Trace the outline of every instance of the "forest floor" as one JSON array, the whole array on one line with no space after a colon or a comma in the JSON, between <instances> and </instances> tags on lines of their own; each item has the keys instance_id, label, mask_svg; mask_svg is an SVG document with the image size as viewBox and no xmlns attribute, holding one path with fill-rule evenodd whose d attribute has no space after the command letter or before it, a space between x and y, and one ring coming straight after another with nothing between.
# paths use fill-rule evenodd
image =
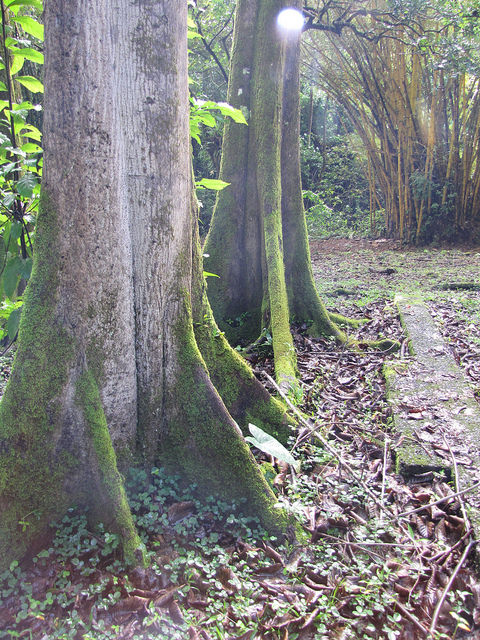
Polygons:
<instances>
[{"instance_id":1,"label":"forest floor","mask_svg":"<svg viewBox=\"0 0 480 640\"><path fill-rule=\"evenodd\" d=\"M312 242L312 264L319 289L330 310L369 321L354 333L361 343L380 336L395 338L403 345L399 354L347 350L328 340L309 339L302 327L297 327L296 342L304 398L290 398L307 419L291 437L289 448L302 465L298 474L285 463L254 451L282 506L300 518L307 539L281 543L259 530L257 523L241 515L241 506L197 499L194 486L179 488L178 479L167 476L158 468L150 475L134 472L128 482L131 505L152 560L150 569L128 571L117 556L118 538L101 530L89 531L84 517L72 511L57 527L50 546L25 565L14 564L0 578L0 638L96 640L113 639L323 640L372 639L399 640L480 638L480 584L468 522L468 495L450 497L456 491L441 474L429 474L411 484L395 472L396 436L382 372L384 362L407 357L407 345L393 301L394 293L421 290L448 344L479 395L480 385L480 290L441 289L447 283L478 283L480 249L403 249L390 242L334 239ZM269 341L250 359L259 378L267 384L272 365ZM0 376L8 377L10 361L0 361Z\"/></svg>"}]
</instances>

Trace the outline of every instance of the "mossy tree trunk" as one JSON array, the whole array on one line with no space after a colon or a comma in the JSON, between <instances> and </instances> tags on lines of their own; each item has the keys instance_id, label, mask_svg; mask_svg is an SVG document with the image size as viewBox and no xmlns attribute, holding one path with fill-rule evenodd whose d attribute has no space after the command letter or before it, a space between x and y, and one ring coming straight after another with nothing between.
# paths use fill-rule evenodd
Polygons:
<instances>
[{"instance_id":1,"label":"mossy tree trunk","mask_svg":"<svg viewBox=\"0 0 480 640\"><path fill-rule=\"evenodd\" d=\"M48 533L48 525L73 504L87 509L93 522L101 519L109 529L120 533L128 561L142 562L142 548L132 520L119 471L130 464L160 463L178 470L205 489L230 498L246 497L250 508L270 530L280 531L286 524L238 428L212 382L195 337L192 316L192 299L200 326L215 326L206 318L208 307L203 298L200 255L191 200L186 31L186 3L152 0L132 3L128 0L48 0L45 11L45 163L42 202L38 220L34 269L26 296L13 372L0 406L0 566L27 552ZM285 428L284 410L264 394L245 366L240 372L259 402L248 403L245 390L235 395L233 384L227 399L238 419L255 418ZM229 350L223 360L232 368L233 356Z\"/></svg>"},{"instance_id":2,"label":"mossy tree trunk","mask_svg":"<svg viewBox=\"0 0 480 640\"><path fill-rule=\"evenodd\" d=\"M240 0L237 4L228 96L228 101L248 115L249 127L228 121L224 133L220 177L231 184L218 195L205 250L209 256L206 262L208 270L221 277L209 280L208 293L215 317L220 327L232 341L256 339L264 327L272 331L277 380L284 383L290 380L296 369L289 323L293 319L310 322L313 335L332 335L344 342L345 336L331 320L315 288L311 267L301 188L299 140L299 35L281 33L275 21L279 13L285 7L302 7L300 0L289 2L282 0Z\"/></svg>"}]
</instances>

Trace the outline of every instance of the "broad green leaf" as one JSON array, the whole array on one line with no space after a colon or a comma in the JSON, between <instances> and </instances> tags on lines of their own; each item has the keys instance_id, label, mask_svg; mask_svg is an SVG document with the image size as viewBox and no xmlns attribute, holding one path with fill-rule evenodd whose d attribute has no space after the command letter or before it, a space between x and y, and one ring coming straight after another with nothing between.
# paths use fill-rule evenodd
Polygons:
<instances>
[{"instance_id":1,"label":"broad green leaf","mask_svg":"<svg viewBox=\"0 0 480 640\"><path fill-rule=\"evenodd\" d=\"M23 227L22 223L18 221L14 221L11 226L10 237L11 241L17 242L16 241L20 238L22 231Z\"/></svg>"},{"instance_id":2,"label":"broad green leaf","mask_svg":"<svg viewBox=\"0 0 480 640\"><path fill-rule=\"evenodd\" d=\"M20 196L27 198L31 198L33 190L37 184L38 181L36 175L30 172L27 172L20 178L16 184L16 189Z\"/></svg>"},{"instance_id":3,"label":"broad green leaf","mask_svg":"<svg viewBox=\"0 0 480 640\"><path fill-rule=\"evenodd\" d=\"M0 82L0 91L6 91L7 89L7 88L4 82Z\"/></svg>"},{"instance_id":4,"label":"broad green leaf","mask_svg":"<svg viewBox=\"0 0 480 640\"><path fill-rule=\"evenodd\" d=\"M11 48L15 48L19 44L19 40L16 38L11 37L7 37L5 40L5 46L10 49Z\"/></svg>"},{"instance_id":5,"label":"broad green leaf","mask_svg":"<svg viewBox=\"0 0 480 640\"><path fill-rule=\"evenodd\" d=\"M227 103L223 102L218 103L218 107L222 114L228 116L233 119L237 123L248 124L241 110L233 107Z\"/></svg>"},{"instance_id":6,"label":"broad green leaf","mask_svg":"<svg viewBox=\"0 0 480 640\"><path fill-rule=\"evenodd\" d=\"M29 141L21 146L22 151L26 152L27 153L37 153L42 151L42 148L38 145Z\"/></svg>"},{"instance_id":7,"label":"broad green leaf","mask_svg":"<svg viewBox=\"0 0 480 640\"><path fill-rule=\"evenodd\" d=\"M15 123L21 126L23 126L28 115L28 110L24 109L18 109L8 113L9 116L11 114Z\"/></svg>"},{"instance_id":8,"label":"broad green leaf","mask_svg":"<svg viewBox=\"0 0 480 640\"><path fill-rule=\"evenodd\" d=\"M16 79L19 83L26 87L30 91L36 93L43 93L44 89L43 84L36 78L32 76L17 76Z\"/></svg>"},{"instance_id":9,"label":"broad green leaf","mask_svg":"<svg viewBox=\"0 0 480 640\"><path fill-rule=\"evenodd\" d=\"M32 102L28 101L23 101L23 102L19 104L13 105L13 111L24 110L31 111L29 110L41 111L42 109L41 105L37 104L33 104Z\"/></svg>"},{"instance_id":10,"label":"broad green leaf","mask_svg":"<svg viewBox=\"0 0 480 640\"><path fill-rule=\"evenodd\" d=\"M26 59L39 64L44 64L44 55L39 51L28 47L23 48L11 48L11 51L16 55L21 56Z\"/></svg>"},{"instance_id":11,"label":"broad green leaf","mask_svg":"<svg viewBox=\"0 0 480 640\"><path fill-rule=\"evenodd\" d=\"M2 201L3 206L7 209L11 209L10 208L13 204L15 200L15 194L11 191L7 193L6 194Z\"/></svg>"},{"instance_id":12,"label":"broad green leaf","mask_svg":"<svg viewBox=\"0 0 480 640\"><path fill-rule=\"evenodd\" d=\"M33 125L24 125L19 132L18 132L20 136L30 138L35 140L40 141L42 137L42 133L38 128Z\"/></svg>"},{"instance_id":13,"label":"broad green leaf","mask_svg":"<svg viewBox=\"0 0 480 640\"><path fill-rule=\"evenodd\" d=\"M194 113L193 119L197 119L200 123L204 124L207 126L211 127L215 127L216 123L216 121L213 115L207 111L202 111L195 114Z\"/></svg>"},{"instance_id":14,"label":"broad green leaf","mask_svg":"<svg viewBox=\"0 0 480 640\"><path fill-rule=\"evenodd\" d=\"M265 453L274 457L278 460L291 465L298 472L300 469L300 462L294 459L291 453L275 438L256 426L250 423L248 426L249 430L253 437L248 436L244 438L254 446Z\"/></svg>"},{"instance_id":15,"label":"broad green leaf","mask_svg":"<svg viewBox=\"0 0 480 640\"><path fill-rule=\"evenodd\" d=\"M24 159L23 163L23 167L28 168L26 167L30 168L30 171L38 175L39 173L39 165L40 159L37 154L34 156L28 157Z\"/></svg>"},{"instance_id":16,"label":"broad green leaf","mask_svg":"<svg viewBox=\"0 0 480 640\"><path fill-rule=\"evenodd\" d=\"M24 62L24 57L20 55L14 55L13 58L12 63L10 67L10 75L13 76L21 70L23 66Z\"/></svg>"},{"instance_id":17,"label":"broad green leaf","mask_svg":"<svg viewBox=\"0 0 480 640\"><path fill-rule=\"evenodd\" d=\"M13 163L11 162L2 166L2 171L0 172L4 175L7 174L12 171L16 168L16 163Z\"/></svg>"},{"instance_id":18,"label":"broad green leaf","mask_svg":"<svg viewBox=\"0 0 480 640\"><path fill-rule=\"evenodd\" d=\"M3 284L5 293L7 297L11 299L16 289L20 274L21 262L20 257L16 256L10 260L7 264L3 273Z\"/></svg>"},{"instance_id":19,"label":"broad green leaf","mask_svg":"<svg viewBox=\"0 0 480 640\"><path fill-rule=\"evenodd\" d=\"M240 123L247 124L247 122L241 110L233 107L225 102L206 101L195 99L193 100L193 104L202 109L210 110L214 109L219 110L222 114L230 117L236 122Z\"/></svg>"},{"instance_id":20,"label":"broad green leaf","mask_svg":"<svg viewBox=\"0 0 480 640\"><path fill-rule=\"evenodd\" d=\"M215 277L219 278L220 276L217 274L212 273L205 271L203 271L204 278L205 277Z\"/></svg>"},{"instance_id":21,"label":"broad green leaf","mask_svg":"<svg viewBox=\"0 0 480 640\"><path fill-rule=\"evenodd\" d=\"M18 331L22 308L21 307L15 309L11 312L7 322L7 332L9 340L13 341L17 335Z\"/></svg>"},{"instance_id":22,"label":"broad green leaf","mask_svg":"<svg viewBox=\"0 0 480 640\"><path fill-rule=\"evenodd\" d=\"M203 178L203 179L195 183L195 187L201 189L209 189L218 191L223 189L231 184L221 180L215 179L211 179Z\"/></svg>"},{"instance_id":23,"label":"broad green leaf","mask_svg":"<svg viewBox=\"0 0 480 640\"><path fill-rule=\"evenodd\" d=\"M2 235L5 249L8 251L8 246L10 243L10 233L12 224L10 220L4 225L3 229L3 233Z\"/></svg>"},{"instance_id":24,"label":"broad green leaf","mask_svg":"<svg viewBox=\"0 0 480 640\"><path fill-rule=\"evenodd\" d=\"M7 7L12 9L16 7L18 8L27 6L36 8L40 13L43 9L43 4L42 0L7 0L6 5Z\"/></svg>"},{"instance_id":25,"label":"broad green leaf","mask_svg":"<svg viewBox=\"0 0 480 640\"><path fill-rule=\"evenodd\" d=\"M33 263L32 258L28 257L25 259L21 259L20 276L26 280L30 280L29 279L31 275Z\"/></svg>"},{"instance_id":26,"label":"broad green leaf","mask_svg":"<svg viewBox=\"0 0 480 640\"><path fill-rule=\"evenodd\" d=\"M21 26L25 32L30 34L39 40L43 41L44 37L44 27L37 21L33 18L29 16L16 16L13 20Z\"/></svg>"}]
</instances>

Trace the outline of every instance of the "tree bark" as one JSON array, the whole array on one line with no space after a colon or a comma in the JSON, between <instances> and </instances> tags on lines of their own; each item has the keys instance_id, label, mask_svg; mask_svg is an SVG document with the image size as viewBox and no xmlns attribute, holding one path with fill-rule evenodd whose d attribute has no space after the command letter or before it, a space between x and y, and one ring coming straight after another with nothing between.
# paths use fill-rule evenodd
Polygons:
<instances>
[{"instance_id":1,"label":"tree bark","mask_svg":"<svg viewBox=\"0 0 480 640\"><path fill-rule=\"evenodd\" d=\"M285 6L303 8L300 0L288 3L282 0L241 0L237 6L228 100L249 115L249 128L231 122L225 127L220 178L231 184L219 194L205 248L208 255L207 268L221 277L209 283L208 294L216 320L231 341L255 340L265 327L272 331L277 380L290 381L296 370L289 321L293 319L309 322L312 335L332 335L342 342L347 338L331 320L316 290L312 274L301 187L299 138L300 124L299 99L299 55L300 35L283 35L275 25L278 14ZM244 20L245 15L256 16L256 20Z\"/></svg>"},{"instance_id":2,"label":"tree bark","mask_svg":"<svg viewBox=\"0 0 480 640\"><path fill-rule=\"evenodd\" d=\"M133 463L150 464L154 461L179 471L206 490L231 498L245 497L250 508L269 530L280 532L286 525L285 517L273 507L274 499L238 428L213 385L194 336L191 304L200 297L201 281L197 239L193 234L187 88L186 4L157 0L101 0L93 4L84 0L49 0L45 10L46 48L45 83L45 164L41 211L38 218L34 270L26 295L15 366L0 407L0 566L28 551L48 530L49 523L74 503L88 509L92 521L100 520L121 536L127 561L141 563L143 555L118 471ZM279 405L274 405L275 416L285 420ZM264 395L264 409L272 408ZM29 522L21 532L18 522Z\"/></svg>"}]
</instances>

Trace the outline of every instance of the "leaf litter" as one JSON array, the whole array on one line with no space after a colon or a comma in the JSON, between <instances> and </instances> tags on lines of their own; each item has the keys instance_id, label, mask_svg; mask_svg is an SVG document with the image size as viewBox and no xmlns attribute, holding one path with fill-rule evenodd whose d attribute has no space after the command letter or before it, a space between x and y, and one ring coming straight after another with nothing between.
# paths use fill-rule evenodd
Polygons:
<instances>
[{"instance_id":1,"label":"leaf litter","mask_svg":"<svg viewBox=\"0 0 480 640\"><path fill-rule=\"evenodd\" d=\"M303 327L296 327L295 338L303 392L300 408L305 418L291 438L289 448L303 463L298 473L287 463L254 449L266 477L278 495L279 503L300 520L306 539L299 541L292 536L281 544L260 531L256 523L241 515L241 506L225 504L213 499L200 502L193 487L182 487L178 480L155 469L150 477L131 477L128 491L138 527L150 553L151 567L129 570L121 565L115 538L102 530L91 532L83 517L72 512L60 525L50 547L20 567L15 564L0 579L0 638L23 637L37 639L170 638L248 640L317 640L359 638L411 639L424 638L476 638L480 627L480 583L474 569L474 550L463 496L440 474L428 473L409 484L395 472L396 434L392 432L391 410L386 400L382 366L392 355L367 350L354 353L327 340L308 338ZM478 383L480 356L477 324L457 321L464 308L445 298L431 302L431 308L470 378ZM381 335L402 341L403 355L407 354L406 343L393 306L382 296L360 307L337 300L334 311L369 319L356 333L362 343ZM256 374L263 380L273 373L271 358L263 352L261 357L252 357ZM423 411L423 407L404 407L412 418ZM318 436L326 440L334 453L322 446Z\"/></svg>"}]
</instances>

